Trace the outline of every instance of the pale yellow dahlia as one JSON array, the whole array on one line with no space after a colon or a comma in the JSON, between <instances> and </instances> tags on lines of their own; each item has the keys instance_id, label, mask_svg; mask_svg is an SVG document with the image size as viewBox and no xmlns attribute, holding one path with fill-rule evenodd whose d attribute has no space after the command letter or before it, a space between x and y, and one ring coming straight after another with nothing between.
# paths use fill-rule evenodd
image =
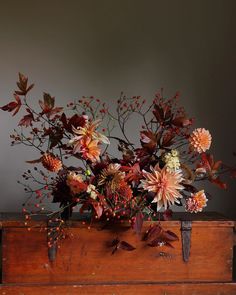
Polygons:
<instances>
[{"instance_id":1,"label":"pale yellow dahlia","mask_svg":"<svg viewBox=\"0 0 236 295\"><path fill-rule=\"evenodd\" d=\"M204 152L210 148L212 137L209 131L203 128L196 128L192 133L189 138L190 149L196 152L200 153Z\"/></svg>"},{"instance_id":2,"label":"pale yellow dahlia","mask_svg":"<svg viewBox=\"0 0 236 295\"><path fill-rule=\"evenodd\" d=\"M57 172L62 168L62 164L61 160L52 154L50 153L46 153L42 156L41 161L42 165L48 170L52 172Z\"/></svg>"},{"instance_id":3,"label":"pale yellow dahlia","mask_svg":"<svg viewBox=\"0 0 236 295\"><path fill-rule=\"evenodd\" d=\"M123 180L125 176L125 173L121 171L120 170L121 165L119 164L109 164L108 167L103 169L99 177L98 184L100 186L104 185L108 186L111 190L113 192L114 192L119 188L120 184Z\"/></svg>"},{"instance_id":4,"label":"pale yellow dahlia","mask_svg":"<svg viewBox=\"0 0 236 295\"><path fill-rule=\"evenodd\" d=\"M176 201L178 204L180 198L183 198L179 191L184 188L181 184L182 179L183 181L181 170L175 171L171 171L165 166L162 170L157 166L150 168L151 172L142 171L145 178L144 180L141 180L141 184L144 189L150 192L154 192L155 196L152 202L157 204L157 212L164 206L165 210L170 205L174 204Z\"/></svg>"},{"instance_id":5,"label":"pale yellow dahlia","mask_svg":"<svg viewBox=\"0 0 236 295\"><path fill-rule=\"evenodd\" d=\"M202 212L200 211L204 210L202 209L208 205L206 204L208 200L205 195L204 190L202 190L194 194L191 194L191 197L186 200L186 211L193 213Z\"/></svg>"}]
</instances>

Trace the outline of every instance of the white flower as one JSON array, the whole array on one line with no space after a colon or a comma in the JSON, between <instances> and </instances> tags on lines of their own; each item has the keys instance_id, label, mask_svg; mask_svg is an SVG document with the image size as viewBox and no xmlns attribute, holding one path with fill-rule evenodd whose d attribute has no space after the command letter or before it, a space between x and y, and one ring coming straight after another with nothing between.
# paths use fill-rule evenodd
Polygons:
<instances>
[{"instance_id":1,"label":"white flower","mask_svg":"<svg viewBox=\"0 0 236 295\"><path fill-rule=\"evenodd\" d=\"M96 187L94 185L90 184L89 184L86 191L90 196L91 198L95 200L97 197Z\"/></svg>"},{"instance_id":2,"label":"white flower","mask_svg":"<svg viewBox=\"0 0 236 295\"><path fill-rule=\"evenodd\" d=\"M171 150L170 152L165 154L163 157L163 159L165 163L167 168L171 171L176 171L180 169L180 165L179 154L177 150Z\"/></svg>"}]
</instances>

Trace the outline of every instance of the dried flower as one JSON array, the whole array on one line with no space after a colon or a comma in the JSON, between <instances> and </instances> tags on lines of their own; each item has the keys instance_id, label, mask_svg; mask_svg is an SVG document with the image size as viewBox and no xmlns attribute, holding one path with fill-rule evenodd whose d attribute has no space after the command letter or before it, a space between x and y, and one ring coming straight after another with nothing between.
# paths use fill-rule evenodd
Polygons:
<instances>
[{"instance_id":1,"label":"dried flower","mask_svg":"<svg viewBox=\"0 0 236 295\"><path fill-rule=\"evenodd\" d=\"M61 160L52 154L50 153L46 153L42 156L41 161L42 165L49 171L53 172L57 172L62 168L62 164Z\"/></svg>"},{"instance_id":2,"label":"dried flower","mask_svg":"<svg viewBox=\"0 0 236 295\"><path fill-rule=\"evenodd\" d=\"M178 201L179 198L183 198L179 191L185 188L180 184L182 180L182 176L181 171L169 171L166 166L161 170L157 165L155 168L151 167L151 173L144 171L143 172L145 179L141 181L143 189L153 193L154 191L155 195L154 199L152 202L157 204L157 211L159 211L163 205L166 210L170 204L171 205Z\"/></svg>"},{"instance_id":3,"label":"dried flower","mask_svg":"<svg viewBox=\"0 0 236 295\"><path fill-rule=\"evenodd\" d=\"M196 128L192 133L189 138L190 149L196 152L200 153L204 152L210 148L211 143L212 139L211 135L209 131L203 128Z\"/></svg>"},{"instance_id":4,"label":"dried flower","mask_svg":"<svg viewBox=\"0 0 236 295\"><path fill-rule=\"evenodd\" d=\"M186 200L186 211L193 213L201 212L203 209L203 208L207 206L206 204L208 200L205 195L204 190L202 190L194 194L191 194L191 197Z\"/></svg>"},{"instance_id":5,"label":"dried flower","mask_svg":"<svg viewBox=\"0 0 236 295\"><path fill-rule=\"evenodd\" d=\"M117 188L119 188L121 182L124 178L125 177L125 173L121 171L120 170L121 165L119 164L109 164L108 167L102 170L100 175L99 178L98 185L101 186L105 185L110 188L112 192L115 192Z\"/></svg>"}]
</instances>

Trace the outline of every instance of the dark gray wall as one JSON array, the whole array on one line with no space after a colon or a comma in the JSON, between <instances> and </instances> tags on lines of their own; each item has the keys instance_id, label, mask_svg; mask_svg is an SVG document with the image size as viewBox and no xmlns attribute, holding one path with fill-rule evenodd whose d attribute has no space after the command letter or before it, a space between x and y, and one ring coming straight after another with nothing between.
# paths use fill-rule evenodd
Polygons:
<instances>
[{"instance_id":1,"label":"dark gray wall","mask_svg":"<svg viewBox=\"0 0 236 295\"><path fill-rule=\"evenodd\" d=\"M180 89L182 95L182 101L191 115L196 117L197 126L208 128L213 136L213 150L218 158L229 162L236 161L231 154L236 148L235 135L236 127L235 123L236 87L235 73L236 69L236 21L235 14L236 0L200 0L130 1L126 0L88 1L73 0L67 1L44 0L38 1L19 0L0 1L0 93L1 105L8 102L14 89L18 71L23 72L37 83L33 92L34 104L41 96L42 91L46 91L56 96L61 105L69 99L84 95L94 95L112 102L118 97L121 89L129 95L142 95L149 100L160 87L165 87L167 96ZM36 155L22 146L9 147L9 134L14 127L17 121L1 111L0 118L0 141L1 145L0 162L0 182L1 188L0 211L18 211L25 197L22 188L15 183L27 166L23 161ZM236 186L234 181L228 191L222 191L209 187L215 198L209 203L208 210L217 210L235 218ZM134 124L130 132L136 131Z\"/></svg>"}]
</instances>

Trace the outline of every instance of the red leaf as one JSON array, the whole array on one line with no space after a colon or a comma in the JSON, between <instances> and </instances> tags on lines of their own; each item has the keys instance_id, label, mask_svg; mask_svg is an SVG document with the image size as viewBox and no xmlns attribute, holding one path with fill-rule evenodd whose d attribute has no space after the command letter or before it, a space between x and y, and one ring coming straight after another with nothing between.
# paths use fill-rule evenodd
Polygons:
<instances>
[{"instance_id":1,"label":"red leaf","mask_svg":"<svg viewBox=\"0 0 236 295\"><path fill-rule=\"evenodd\" d=\"M176 117L176 118L172 120L172 124L178 127L186 127L192 124L192 121L189 119L185 117Z\"/></svg>"},{"instance_id":2,"label":"red leaf","mask_svg":"<svg viewBox=\"0 0 236 295\"><path fill-rule=\"evenodd\" d=\"M179 240L178 236L174 233L168 230L167 231L163 231L162 236L165 241L175 241Z\"/></svg>"},{"instance_id":3,"label":"red leaf","mask_svg":"<svg viewBox=\"0 0 236 295\"><path fill-rule=\"evenodd\" d=\"M150 226L149 230L144 234L143 240L146 241L151 239L156 238L160 236L162 232L162 229L160 225L152 225L154 226Z\"/></svg>"},{"instance_id":4,"label":"red leaf","mask_svg":"<svg viewBox=\"0 0 236 295\"><path fill-rule=\"evenodd\" d=\"M27 108L26 111L29 113L23 117L20 121L18 125L20 126L24 126L27 127L31 125L32 125L32 121L34 121L34 117L32 111L31 113L30 109Z\"/></svg>"},{"instance_id":5,"label":"red leaf","mask_svg":"<svg viewBox=\"0 0 236 295\"><path fill-rule=\"evenodd\" d=\"M44 92L43 101L39 100L39 104L43 112L42 113L42 114L46 114L49 117L62 111L64 109L61 107L55 107L54 109L55 102L55 98L50 95L51 94L45 93Z\"/></svg>"},{"instance_id":6,"label":"red leaf","mask_svg":"<svg viewBox=\"0 0 236 295\"><path fill-rule=\"evenodd\" d=\"M211 182L218 186L219 188L223 189L227 189L227 184L221 181L219 177L215 177L217 178L211 178L209 179L210 181Z\"/></svg>"},{"instance_id":7,"label":"red leaf","mask_svg":"<svg viewBox=\"0 0 236 295\"><path fill-rule=\"evenodd\" d=\"M97 202L93 202L91 203L96 213L96 214L98 217L99 218L102 216L103 212L103 207Z\"/></svg>"},{"instance_id":8,"label":"red leaf","mask_svg":"<svg viewBox=\"0 0 236 295\"><path fill-rule=\"evenodd\" d=\"M2 107L0 107L3 111L7 111L10 112L14 111L12 115L16 115L21 107L22 104L20 98L17 94L14 94L15 100L17 101L13 101L7 104Z\"/></svg>"}]
</instances>

